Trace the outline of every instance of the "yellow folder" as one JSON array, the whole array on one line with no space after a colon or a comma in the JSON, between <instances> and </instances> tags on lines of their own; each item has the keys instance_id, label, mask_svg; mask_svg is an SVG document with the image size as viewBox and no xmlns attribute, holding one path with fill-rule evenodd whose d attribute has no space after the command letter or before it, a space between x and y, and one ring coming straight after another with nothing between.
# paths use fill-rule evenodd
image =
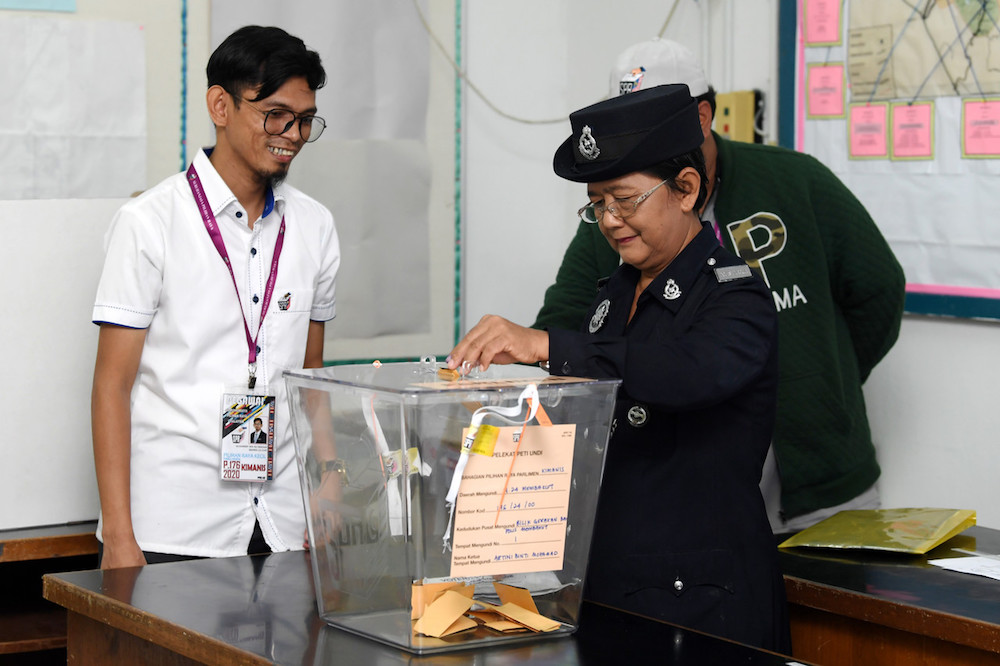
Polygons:
<instances>
[{"instance_id":1,"label":"yellow folder","mask_svg":"<svg viewBox=\"0 0 1000 666\"><path fill-rule=\"evenodd\" d=\"M900 508L896 509L862 510L842 511L796 534L778 546L784 548L799 546L882 550L918 554L923 554L970 527L976 524L976 511L935 508Z\"/></svg>"}]
</instances>

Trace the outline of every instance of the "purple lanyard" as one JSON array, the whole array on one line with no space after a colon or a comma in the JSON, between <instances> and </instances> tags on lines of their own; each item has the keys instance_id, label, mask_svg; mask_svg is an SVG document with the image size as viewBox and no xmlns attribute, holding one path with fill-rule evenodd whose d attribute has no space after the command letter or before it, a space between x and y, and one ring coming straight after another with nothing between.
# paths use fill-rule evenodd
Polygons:
<instances>
[{"instance_id":1,"label":"purple lanyard","mask_svg":"<svg viewBox=\"0 0 1000 666\"><path fill-rule=\"evenodd\" d=\"M248 357L249 374L248 389L254 389L256 381L257 340L273 294L284 237L285 225L284 217L282 217L275 245L270 271L266 285L256 335L252 336L245 315L240 307L249 352ZM239 290L227 251L215 217L210 208L198 175L192 162L187 172L188 182L207 231L212 241L230 273L239 303L241 304Z\"/></svg>"}]
</instances>

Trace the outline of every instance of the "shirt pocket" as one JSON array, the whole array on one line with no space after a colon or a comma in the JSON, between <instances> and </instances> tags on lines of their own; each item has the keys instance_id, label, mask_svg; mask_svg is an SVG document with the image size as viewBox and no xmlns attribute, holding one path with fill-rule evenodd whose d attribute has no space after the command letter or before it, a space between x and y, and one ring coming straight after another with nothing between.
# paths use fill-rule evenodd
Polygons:
<instances>
[{"instance_id":1,"label":"shirt pocket","mask_svg":"<svg viewBox=\"0 0 1000 666\"><path fill-rule=\"evenodd\" d=\"M275 290L265 322L267 352L269 361L277 370L303 367L303 365L314 292L312 288L289 288L285 286Z\"/></svg>"}]
</instances>

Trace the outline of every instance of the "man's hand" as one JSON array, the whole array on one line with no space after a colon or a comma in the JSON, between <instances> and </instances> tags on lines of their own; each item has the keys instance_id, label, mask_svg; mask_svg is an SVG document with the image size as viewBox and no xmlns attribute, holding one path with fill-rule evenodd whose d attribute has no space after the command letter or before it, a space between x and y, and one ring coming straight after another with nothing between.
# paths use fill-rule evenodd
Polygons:
<instances>
[{"instance_id":1,"label":"man's hand","mask_svg":"<svg viewBox=\"0 0 1000 666\"><path fill-rule=\"evenodd\" d=\"M338 471L331 470L321 472L320 484L310 496L310 514L317 543L314 546L321 547L334 541L342 526L342 519L339 509L342 497L342 476ZM309 550L310 546L307 531L304 546Z\"/></svg>"},{"instance_id":2,"label":"man's hand","mask_svg":"<svg viewBox=\"0 0 1000 666\"><path fill-rule=\"evenodd\" d=\"M100 569L113 569L125 567L143 566L147 564L144 556L134 537L117 541L104 534L103 552L100 564Z\"/></svg>"}]
</instances>

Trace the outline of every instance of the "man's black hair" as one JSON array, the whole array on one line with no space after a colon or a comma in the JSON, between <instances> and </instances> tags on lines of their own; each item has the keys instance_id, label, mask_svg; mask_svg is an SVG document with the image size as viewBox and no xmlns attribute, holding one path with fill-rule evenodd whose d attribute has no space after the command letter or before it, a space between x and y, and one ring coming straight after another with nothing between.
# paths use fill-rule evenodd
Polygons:
<instances>
[{"instance_id":1,"label":"man's black hair","mask_svg":"<svg viewBox=\"0 0 1000 666\"><path fill-rule=\"evenodd\" d=\"M307 48L302 40L277 27L246 26L235 31L223 41L210 57L206 69L209 88L217 84L233 96L237 105L245 90L257 90L256 95L249 101L257 101L269 97L292 77L305 77L310 89L315 91L326 83L326 75L318 53Z\"/></svg>"},{"instance_id":2,"label":"man's black hair","mask_svg":"<svg viewBox=\"0 0 1000 666\"><path fill-rule=\"evenodd\" d=\"M697 102L707 101L710 105L713 120L716 112L716 90L710 85L707 92L695 98Z\"/></svg>"}]
</instances>

